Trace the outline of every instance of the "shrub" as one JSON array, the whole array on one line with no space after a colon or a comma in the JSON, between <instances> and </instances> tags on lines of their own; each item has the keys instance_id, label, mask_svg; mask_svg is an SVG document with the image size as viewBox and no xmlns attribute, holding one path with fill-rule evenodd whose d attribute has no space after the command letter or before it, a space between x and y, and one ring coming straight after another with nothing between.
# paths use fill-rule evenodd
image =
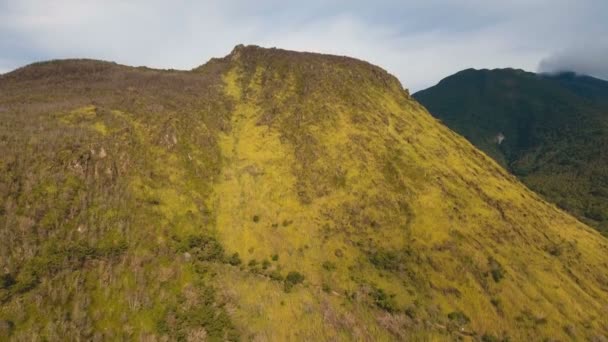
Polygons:
<instances>
[{"instance_id":1,"label":"shrub","mask_svg":"<svg viewBox=\"0 0 608 342\"><path fill-rule=\"evenodd\" d=\"M484 342L500 342L500 339L496 337L493 335L486 333L481 337L481 341Z\"/></svg>"},{"instance_id":2,"label":"shrub","mask_svg":"<svg viewBox=\"0 0 608 342\"><path fill-rule=\"evenodd\" d=\"M378 288L374 288L371 294L373 299L376 306L384 310L392 313L398 311L397 305L394 299L394 295L389 295L382 289Z\"/></svg>"},{"instance_id":3,"label":"shrub","mask_svg":"<svg viewBox=\"0 0 608 342\"><path fill-rule=\"evenodd\" d=\"M469 323L470 319L467 315L460 311L455 311L448 314L448 318L452 321L460 325L465 325Z\"/></svg>"},{"instance_id":4,"label":"shrub","mask_svg":"<svg viewBox=\"0 0 608 342\"><path fill-rule=\"evenodd\" d=\"M416 309L412 306L410 306L405 309L405 313L409 318L414 319L416 318Z\"/></svg>"},{"instance_id":5,"label":"shrub","mask_svg":"<svg viewBox=\"0 0 608 342\"><path fill-rule=\"evenodd\" d=\"M296 271L291 271L293 272L289 272L284 281L284 287L286 292L290 292L293 287L294 286L303 282L305 278L303 275Z\"/></svg>"},{"instance_id":6,"label":"shrub","mask_svg":"<svg viewBox=\"0 0 608 342\"><path fill-rule=\"evenodd\" d=\"M15 328L15 325L13 321L9 320L0 320L0 338L5 339L3 338L7 338L11 336Z\"/></svg>"},{"instance_id":7,"label":"shrub","mask_svg":"<svg viewBox=\"0 0 608 342\"><path fill-rule=\"evenodd\" d=\"M325 261L322 265L323 268L328 271L332 271L336 269L336 265L333 263L329 261Z\"/></svg>"},{"instance_id":8,"label":"shrub","mask_svg":"<svg viewBox=\"0 0 608 342\"><path fill-rule=\"evenodd\" d=\"M387 251L378 250L370 255L369 259L372 264L378 268L389 270L398 270L400 266L399 258L398 258L397 254L393 252Z\"/></svg>"},{"instance_id":9,"label":"shrub","mask_svg":"<svg viewBox=\"0 0 608 342\"><path fill-rule=\"evenodd\" d=\"M33 289L39 284L42 277L56 274L64 269L68 269L73 270L82 267L87 260L104 259L111 259L119 256L127 250L128 246L125 241L112 244L102 244L99 246L92 246L85 242L72 242L62 243L57 241L53 241L37 256L27 261L14 279L13 276L4 278L0 281L11 287L12 293L24 293Z\"/></svg>"},{"instance_id":10,"label":"shrub","mask_svg":"<svg viewBox=\"0 0 608 342\"><path fill-rule=\"evenodd\" d=\"M488 263L490 268L490 272L492 277L497 284L501 279L505 278L504 277L504 271L501 265L494 258L490 257L488 259Z\"/></svg>"},{"instance_id":11,"label":"shrub","mask_svg":"<svg viewBox=\"0 0 608 342\"><path fill-rule=\"evenodd\" d=\"M255 221L255 223L259 222L260 218L260 216L258 215L254 215L252 219L254 223Z\"/></svg>"},{"instance_id":12,"label":"shrub","mask_svg":"<svg viewBox=\"0 0 608 342\"><path fill-rule=\"evenodd\" d=\"M221 245L215 238L209 236L199 235L189 235L183 240L179 242L178 251L181 252L188 252L195 256L199 261L215 261L222 260L224 253L223 247Z\"/></svg>"},{"instance_id":13,"label":"shrub","mask_svg":"<svg viewBox=\"0 0 608 342\"><path fill-rule=\"evenodd\" d=\"M284 279L280 272L281 271L275 270L269 274L269 276L272 280L279 281L283 281Z\"/></svg>"},{"instance_id":14,"label":"shrub","mask_svg":"<svg viewBox=\"0 0 608 342\"><path fill-rule=\"evenodd\" d=\"M16 281L12 274L8 273L4 274L5 275L0 276L0 288L3 289L7 289L9 288L16 283Z\"/></svg>"},{"instance_id":15,"label":"shrub","mask_svg":"<svg viewBox=\"0 0 608 342\"><path fill-rule=\"evenodd\" d=\"M205 287L199 290L200 301L198 305L187 306L183 305L174 306L170 307L162 318L156 322L156 328L159 333L171 336L171 340L187 340L188 332L203 327L207 334L207 338L211 341L233 341L240 340L238 333L229 316L222 304L217 302L214 291L210 287ZM178 299L179 302L184 302L185 298L181 295Z\"/></svg>"},{"instance_id":16,"label":"shrub","mask_svg":"<svg viewBox=\"0 0 608 342\"><path fill-rule=\"evenodd\" d=\"M277 254L273 254L275 255L272 255L271 259L274 261L278 261L279 257L279 255Z\"/></svg>"},{"instance_id":17,"label":"shrub","mask_svg":"<svg viewBox=\"0 0 608 342\"><path fill-rule=\"evenodd\" d=\"M16 280L17 281L13 289L16 293L24 293L36 287L40 281L39 272L42 272L37 267L33 267L28 264L19 274Z\"/></svg>"},{"instance_id":18,"label":"shrub","mask_svg":"<svg viewBox=\"0 0 608 342\"><path fill-rule=\"evenodd\" d=\"M240 258L239 253L233 253L231 257L227 258L229 259L227 260L230 265L237 266L241 264L242 262L242 260Z\"/></svg>"},{"instance_id":19,"label":"shrub","mask_svg":"<svg viewBox=\"0 0 608 342\"><path fill-rule=\"evenodd\" d=\"M262 269L266 270L271 265L270 261L269 261L266 259L264 259L262 263Z\"/></svg>"}]
</instances>

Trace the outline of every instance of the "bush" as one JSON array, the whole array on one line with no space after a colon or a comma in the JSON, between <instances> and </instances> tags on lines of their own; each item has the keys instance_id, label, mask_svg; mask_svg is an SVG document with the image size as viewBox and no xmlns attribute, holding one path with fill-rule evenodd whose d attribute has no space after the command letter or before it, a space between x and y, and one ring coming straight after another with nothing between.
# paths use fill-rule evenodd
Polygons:
<instances>
[{"instance_id":1,"label":"bush","mask_svg":"<svg viewBox=\"0 0 608 342\"><path fill-rule=\"evenodd\" d=\"M242 260L240 258L239 253L233 253L231 257L227 258L229 259L227 260L230 265L237 266L241 264L242 262Z\"/></svg>"},{"instance_id":2,"label":"bush","mask_svg":"<svg viewBox=\"0 0 608 342\"><path fill-rule=\"evenodd\" d=\"M394 295L388 295L383 289L375 288L374 289L371 294L373 299L376 306L384 310L392 313L398 311L397 305L394 299Z\"/></svg>"},{"instance_id":3,"label":"bush","mask_svg":"<svg viewBox=\"0 0 608 342\"><path fill-rule=\"evenodd\" d=\"M256 223L260 221L260 216L258 215L254 215L252 219L254 223L255 222Z\"/></svg>"},{"instance_id":4,"label":"bush","mask_svg":"<svg viewBox=\"0 0 608 342\"><path fill-rule=\"evenodd\" d=\"M274 261L278 261L279 257L279 255L277 254L273 254L275 255L272 255L271 259Z\"/></svg>"},{"instance_id":5,"label":"bush","mask_svg":"<svg viewBox=\"0 0 608 342\"><path fill-rule=\"evenodd\" d=\"M39 272L42 272L36 268L29 265L26 265L25 269L20 272L16 280L17 281L13 289L14 293L24 293L29 291L36 287L39 284L40 280Z\"/></svg>"},{"instance_id":6,"label":"bush","mask_svg":"<svg viewBox=\"0 0 608 342\"><path fill-rule=\"evenodd\" d=\"M336 269L336 265L333 263L329 261L325 261L322 265L323 268L328 271L332 271Z\"/></svg>"},{"instance_id":7,"label":"bush","mask_svg":"<svg viewBox=\"0 0 608 342\"><path fill-rule=\"evenodd\" d=\"M505 278L504 277L504 271L502 267L496 260L491 257L488 258L488 263L490 268L490 272L492 277L497 284L501 279Z\"/></svg>"},{"instance_id":8,"label":"bush","mask_svg":"<svg viewBox=\"0 0 608 342\"><path fill-rule=\"evenodd\" d=\"M1 276L0 277L0 288L3 289L7 289L9 288L16 283L16 281L12 274L8 273Z\"/></svg>"},{"instance_id":9,"label":"bush","mask_svg":"<svg viewBox=\"0 0 608 342\"><path fill-rule=\"evenodd\" d=\"M372 264L378 268L388 270L398 270L400 266L400 262L398 257L396 253L388 251L379 250L373 253L369 256L369 259Z\"/></svg>"},{"instance_id":10,"label":"bush","mask_svg":"<svg viewBox=\"0 0 608 342\"><path fill-rule=\"evenodd\" d=\"M39 284L42 277L54 275L64 269L73 270L83 267L86 261L100 259L111 259L119 256L127 250L128 246L125 240L115 244L102 244L98 246L93 246L83 241L63 243L53 241L37 256L27 261L14 279L12 275L1 280L2 285L10 286L13 293L24 293L33 289Z\"/></svg>"},{"instance_id":11,"label":"bush","mask_svg":"<svg viewBox=\"0 0 608 342\"><path fill-rule=\"evenodd\" d=\"M467 315L460 311L455 311L448 314L448 318L459 325L465 325L469 323L470 319Z\"/></svg>"},{"instance_id":12,"label":"bush","mask_svg":"<svg viewBox=\"0 0 608 342\"><path fill-rule=\"evenodd\" d=\"M303 282L305 278L303 275L296 271L291 271L293 272L289 272L284 281L284 287L286 292L289 292L294 286Z\"/></svg>"},{"instance_id":13,"label":"bush","mask_svg":"<svg viewBox=\"0 0 608 342\"><path fill-rule=\"evenodd\" d=\"M180 305L170 307L162 318L156 322L156 329L159 333L171 336L171 340L187 340L187 336L190 331L203 327L207 334L207 338L211 341L235 341L240 340L238 332L222 304L217 302L214 291L209 287L203 287L198 294L201 298L199 304L190 306ZM181 295L177 300L183 303L186 299Z\"/></svg>"},{"instance_id":14,"label":"bush","mask_svg":"<svg viewBox=\"0 0 608 342\"><path fill-rule=\"evenodd\" d=\"M280 272L277 270L273 270L269 275L269 276L272 280L279 281L283 281L284 279Z\"/></svg>"},{"instance_id":15,"label":"bush","mask_svg":"<svg viewBox=\"0 0 608 342\"><path fill-rule=\"evenodd\" d=\"M215 261L222 260L224 253L223 247L221 245L215 238L209 236L199 235L189 235L183 240L179 242L178 251L181 252L188 252L195 256L199 261Z\"/></svg>"},{"instance_id":16,"label":"bush","mask_svg":"<svg viewBox=\"0 0 608 342\"><path fill-rule=\"evenodd\" d=\"M485 333L481 338L481 341L484 342L501 342L499 341L501 340L493 335Z\"/></svg>"}]
</instances>

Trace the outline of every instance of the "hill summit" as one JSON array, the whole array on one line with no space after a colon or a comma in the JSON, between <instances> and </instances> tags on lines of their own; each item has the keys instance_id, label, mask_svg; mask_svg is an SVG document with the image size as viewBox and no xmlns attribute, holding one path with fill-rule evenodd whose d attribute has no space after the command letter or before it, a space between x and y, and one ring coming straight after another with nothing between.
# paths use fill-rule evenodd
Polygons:
<instances>
[{"instance_id":1,"label":"hill summit","mask_svg":"<svg viewBox=\"0 0 608 342\"><path fill-rule=\"evenodd\" d=\"M608 336L605 314L608 308L608 241L590 228L541 199L468 142L439 123L403 89L399 81L381 68L350 58L240 45L230 54L190 71L162 71L87 60L56 61L32 65L0 77L0 271L0 333L16 340L59 339L112 340L413 340L473 338L487 340L588 339Z\"/></svg>"}]
</instances>

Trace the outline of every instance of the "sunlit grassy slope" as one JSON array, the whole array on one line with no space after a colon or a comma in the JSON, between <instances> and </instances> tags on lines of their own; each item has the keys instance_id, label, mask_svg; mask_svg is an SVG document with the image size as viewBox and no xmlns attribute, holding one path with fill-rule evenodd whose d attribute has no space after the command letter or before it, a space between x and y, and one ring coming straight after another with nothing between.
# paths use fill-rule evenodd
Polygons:
<instances>
[{"instance_id":1,"label":"sunlit grassy slope","mask_svg":"<svg viewBox=\"0 0 608 342\"><path fill-rule=\"evenodd\" d=\"M0 77L0 266L3 270L0 294L0 336L20 340L45 339L226 340L504 340L578 340L608 337L608 240L538 197L462 138L440 124L406 93L397 80L380 68L350 58L239 46L227 57L214 60L190 72L160 71L85 60L42 63Z\"/></svg>"}]
</instances>

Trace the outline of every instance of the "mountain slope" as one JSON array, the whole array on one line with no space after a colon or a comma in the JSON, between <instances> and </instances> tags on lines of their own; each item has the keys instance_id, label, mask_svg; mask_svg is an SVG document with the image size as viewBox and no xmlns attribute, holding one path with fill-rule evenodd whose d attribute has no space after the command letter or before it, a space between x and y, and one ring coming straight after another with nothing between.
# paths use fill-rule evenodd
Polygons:
<instances>
[{"instance_id":1,"label":"mountain slope","mask_svg":"<svg viewBox=\"0 0 608 342\"><path fill-rule=\"evenodd\" d=\"M571 73L552 75L539 75L511 69L495 70L477 70L469 69L446 78L437 85L414 95L434 115L513 172L531 188L602 232L608 235L608 170L605 166L608 162L608 155L603 148L608 142L608 82L586 76L578 76Z\"/></svg>"},{"instance_id":2,"label":"mountain slope","mask_svg":"<svg viewBox=\"0 0 608 342\"><path fill-rule=\"evenodd\" d=\"M537 196L469 143L437 122L383 69L349 58L239 46L227 58L215 59L191 72L159 71L92 61L61 61L33 65L0 77L1 192L0 250L3 270L0 315L3 333L17 340L79 338L83 339L256 340L367 340L473 338L534 338L581 339L608 336L603 314L608 307L608 240Z\"/></svg>"}]
</instances>

